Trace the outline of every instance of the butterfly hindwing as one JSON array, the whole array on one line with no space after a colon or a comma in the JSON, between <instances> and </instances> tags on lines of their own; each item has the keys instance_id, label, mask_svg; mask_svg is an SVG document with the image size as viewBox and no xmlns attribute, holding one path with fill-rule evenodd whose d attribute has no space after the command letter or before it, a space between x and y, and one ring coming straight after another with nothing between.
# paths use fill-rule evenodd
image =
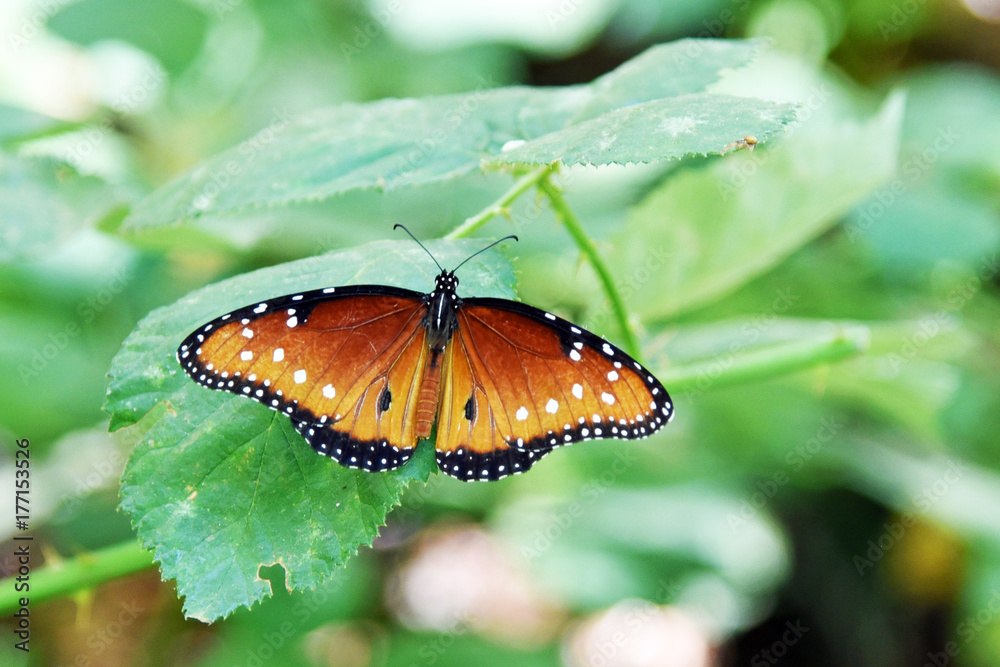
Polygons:
<instances>
[{"instance_id":1,"label":"butterfly hindwing","mask_svg":"<svg viewBox=\"0 0 1000 667\"><path fill-rule=\"evenodd\" d=\"M458 312L458 329L454 336L446 368L448 390L443 394L439 414L437 444L439 465L445 473L463 479L492 479L523 472L554 448L593 438L645 438L670 420L673 408L669 395L656 378L622 350L587 331L540 309L504 299L476 298L464 300Z\"/></svg>"},{"instance_id":2,"label":"butterfly hindwing","mask_svg":"<svg viewBox=\"0 0 1000 667\"><path fill-rule=\"evenodd\" d=\"M436 444L438 465L442 471L463 481L494 480L525 471L552 449L543 447L527 450L509 446L502 434L501 424L508 422L492 376L481 365L474 362L475 355L469 353L467 338L459 331L455 336L448 351L444 369L445 377L438 415Z\"/></svg>"},{"instance_id":3,"label":"butterfly hindwing","mask_svg":"<svg viewBox=\"0 0 1000 667\"><path fill-rule=\"evenodd\" d=\"M349 286L283 296L241 308L200 327L179 346L177 358L187 373L203 386L247 396L291 417L293 424L314 449L348 466L375 471L397 468L411 456L416 442L414 424L404 407L416 400L414 390L423 368L425 331L420 322L426 309L421 293L384 286Z\"/></svg>"}]
</instances>

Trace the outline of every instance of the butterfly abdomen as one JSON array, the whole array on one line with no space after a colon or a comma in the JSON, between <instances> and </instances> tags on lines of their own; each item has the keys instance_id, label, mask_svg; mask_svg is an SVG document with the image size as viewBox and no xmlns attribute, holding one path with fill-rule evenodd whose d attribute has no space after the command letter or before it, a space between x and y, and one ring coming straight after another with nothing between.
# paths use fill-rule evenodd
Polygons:
<instances>
[{"instance_id":1,"label":"butterfly abdomen","mask_svg":"<svg viewBox=\"0 0 1000 667\"><path fill-rule=\"evenodd\" d=\"M437 413L442 365L439 357L435 363L431 363L427 366L421 382L416 411L416 434L418 438L430 438L431 430Z\"/></svg>"}]
</instances>

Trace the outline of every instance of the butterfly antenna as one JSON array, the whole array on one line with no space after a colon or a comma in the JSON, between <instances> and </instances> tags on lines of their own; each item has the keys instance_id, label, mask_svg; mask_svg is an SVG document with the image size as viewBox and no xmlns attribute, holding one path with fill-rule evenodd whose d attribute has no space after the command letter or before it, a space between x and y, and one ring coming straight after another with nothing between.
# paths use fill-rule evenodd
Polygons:
<instances>
[{"instance_id":1,"label":"butterfly antenna","mask_svg":"<svg viewBox=\"0 0 1000 667\"><path fill-rule=\"evenodd\" d=\"M443 267L438 263L436 259L424 245L403 225L398 223L394 225L393 229L401 228L424 250L431 258L440 270L444 272Z\"/></svg>"},{"instance_id":2,"label":"butterfly antenna","mask_svg":"<svg viewBox=\"0 0 1000 667\"><path fill-rule=\"evenodd\" d=\"M519 240L516 235L508 235L488 245L467 258L456 267L453 269L452 273L457 272L460 267L478 255L502 242L510 239Z\"/></svg>"}]
</instances>

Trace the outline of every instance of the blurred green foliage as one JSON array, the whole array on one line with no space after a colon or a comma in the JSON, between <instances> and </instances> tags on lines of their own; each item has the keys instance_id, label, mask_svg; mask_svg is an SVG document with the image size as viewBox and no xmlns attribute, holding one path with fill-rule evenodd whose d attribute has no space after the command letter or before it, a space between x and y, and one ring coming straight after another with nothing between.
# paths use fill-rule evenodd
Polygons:
<instances>
[{"instance_id":1,"label":"blurred green foliage","mask_svg":"<svg viewBox=\"0 0 1000 667\"><path fill-rule=\"evenodd\" d=\"M287 593L282 566L262 569L274 596L208 627L183 617L175 589L151 573L33 608L35 664L71 664L79 658L123 664L573 664L573 645L591 619L631 597L678 607L699 620L720 664L752 664L779 642L788 622L811 628L787 653L783 664L923 665L941 654L962 665L993 665L1000 656L1000 370L1000 31L957 1L770 0L537 3L499 18L477 3L441 3L423 8L393 2L86 0L66 5L26 2L3 29L9 47L0 60L0 362L7 387L0 408L0 439L9 453L18 437L32 439L33 533L48 563L131 539L118 503L119 475L131 449L164 445L142 420L111 439L102 407L111 360L142 318L163 305L178 317L160 336L245 301L232 292L187 312L183 295L234 276L238 287L252 270L385 239L398 221L426 240L445 235L510 187L510 173L472 168L438 183L269 200L269 189L287 174L253 183L263 205L186 221L158 202L283 117L300 118L346 102L464 93L515 84L587 84L652 45L687 37L769 37L773 44L745 67L724 72L704 93L798 105L798 123L753 150L646 165L563 168L558 178L567 200L609 264L652 367L662 374L697 368L678 385L676 422L648 441L588 443L551 456L523 477L474 486L436 476L410 485L377 542L314 591ZM532 641L476 626L423 627L399 611L400 565L417 559L425 540L454 525L481 527L546 601L556 630ZM481 234L520 234L513 258L519 296L620 340L602 285L544 202L528 192ZM842 331L868 343L865 353L791 373L730 377L748 353L782 354L797 341L830 340ZM101 639L127 602L144 610L114 641ZM145 209L163 223L144 231L133 216ZM400 264L388 259L379 277L389 282ZM5 641L0 662L23 658ZM692 45L691 64L707 57Z\"/></svg>"}]
</instances>

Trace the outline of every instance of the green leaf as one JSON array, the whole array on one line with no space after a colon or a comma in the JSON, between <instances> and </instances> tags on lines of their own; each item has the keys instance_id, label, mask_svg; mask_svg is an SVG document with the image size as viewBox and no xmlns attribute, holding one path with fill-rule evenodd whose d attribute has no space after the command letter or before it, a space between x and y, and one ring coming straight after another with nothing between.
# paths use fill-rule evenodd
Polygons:
<instances>
[{"instance_id":1,"label":"green leaf","mask_svg":"<svg viewBox=\"0 0 1000 667\"><path fill-rule=\"evenodd\" d=\"M590 99L580 110L573 114L573 122L591 119L612 110L655 99L675 97L703 91L718 80L725 70L739 68L749 63L764 46L764 40L684 39L651 48L628 61L611 72L596 79L588 86Z\"/></svg>"},{"instance_id":2,"label":"green leaf","mask_svg":"<svg viewBox=\"0 0 1000 667\"><path fill-rule=\"evenodd\" d=\"M792 105L764 102L755 98L699 95L727 69L747 64L758 43L692 40L657 46L589 85L542 89L519 87L484 89L466 94L343 105L291 119L283 109L275 109L271 124L253 137L170 182L136 206L123 225L127 231L208 215L219 215L253 208L315 201L358 190L386 190L453 179L486 167L496 167L515 161L603 164L663 160L691 153L716 152L752 131L763 137L778 130L791 119ZM674 129L650 140L643 128L655 118L647 114L660 116L659 126Z\"/></svg>"},{"instance_id":3,"label":"green leaf","mask_svg":"<svg viewBox=\"0 0 1000 667\"><path fill-rule=\"evenodd\" d=\"M122 484L122 507L131 517L143 545L153 551L165 577L176 579L188 615L210 622L269 594L271 585L257 576L259 567L278 563L286 569L289 589L312 588L324 582L362 545L369 545L408 482L435 469L434 457L418 451L415 460L397 471L376 474L348 469L312 451L286 418L240 396L207 390L189 380L174 359L176 347L188 332L207 319L259 299L330 285L383 283L427 291L437 270L429 257L411 241L374 243L352 250L271 267L202 288L174 304L151 313L128 338L112 364L106 409L111 415L111 430L131 425L125 432L137 441L126 467ZM514 279L511 266L495 251L478 256L462 269L463 293L511 298ZM481 240L427 244L442 265L454 266L484 245Z\"/></svg>"},{"instance_id":4,"label":"green leaf","mask_svg":"<svg viewBox=\"0 0 1000 667\"><path fill-rule=\"evenodd\" d=\"M669 179L631 212L610 253L610 264L618 269L621 284L642 286L634 292L631 306L646 319L667 318L722 296L767 270L836 223L838 219L894 173L903 105L902 95L892 95L875 116L861 121L848 118L800 125L771 151L742 152L719 160L706 169L684 171ZM653 293L657 298L640 298Z\"/></svg>"},{"instance_id":5,"label":"green leaf","mask_svg":"<svg viewBox=\"0 0 1000 667\"><path fill-rule=\"evenodd\" d=\"M547 164L558 161L568 164L599 165L641 163L721 152L734 140L751 135L762 141L795 119L794 107L788 104L731 96L704 93L651 101L614 110L595 118L543 136L504 152L501 157L504 163Z\"/></svg>"},{"instance_id":6,"label":"green leaf","mask_svg":"<svg viewBox=\"0 0 1000 667\"><path fill-rule=\"evenodd\" d=\"M82 175L70 166L52 159L20 157L0 153L0 262L8 262L33 256L89 224L93 224L113 207L115 198L111 188L99 178Z\"/></svg>"}]
</instances>

